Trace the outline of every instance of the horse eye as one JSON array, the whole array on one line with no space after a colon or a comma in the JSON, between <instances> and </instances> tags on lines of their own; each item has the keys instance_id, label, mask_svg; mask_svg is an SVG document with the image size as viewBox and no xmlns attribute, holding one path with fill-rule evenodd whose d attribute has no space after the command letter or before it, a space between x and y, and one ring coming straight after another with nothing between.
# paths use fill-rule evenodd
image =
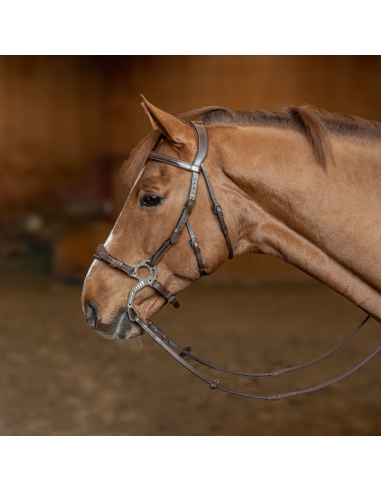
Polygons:
<instances>
[{"instance_id":1,"label":"horse eye","mask_svg":"<svg viewBox=\"0 0 381 492\"><path fill-rule=\"evenodd\" d=\"M141 204L142 207L154 207L160 205L162 198L156 195L145 195L141 200L140 204Z\"/></svg>"}]
</instances>

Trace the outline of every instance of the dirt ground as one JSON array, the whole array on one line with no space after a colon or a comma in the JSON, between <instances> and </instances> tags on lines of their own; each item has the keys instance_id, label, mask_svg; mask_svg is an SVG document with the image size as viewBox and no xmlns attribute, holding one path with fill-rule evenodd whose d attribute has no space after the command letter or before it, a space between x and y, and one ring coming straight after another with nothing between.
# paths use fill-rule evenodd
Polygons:
<instances>
[{"instance_id":1,"label":"dirt ground","mask_svg":"<svg viewBox=\"0 0 381 492\"><path fill-rule=\"evenodd\" d=\"M381 358L377 356L345 381L315 393L278 402L251 400L215 391L189 373L146 336L132 342L106 340L95 334L85 320L80 307L81 286L68 286L45 280L30 283L25 278L23 282L0 287L0 435L379 435L381 431ZM244 286L221 286L199 282L179 295L181 309L175 311L168 306L153 320L182 346L191 345L194 354L220 366L242 371L266 371L300 363L316 357L334 346L360 322L365 314L323 285L311 280L307 283L276 284ZM219 378L225 386L267 395L304 388L328 379L352 366L381 340L380 325L373 320L340 350L326 360L299 373L288 374L281 378L249 379L205 370L206 374Z\"/></svg>"}]
</instances>

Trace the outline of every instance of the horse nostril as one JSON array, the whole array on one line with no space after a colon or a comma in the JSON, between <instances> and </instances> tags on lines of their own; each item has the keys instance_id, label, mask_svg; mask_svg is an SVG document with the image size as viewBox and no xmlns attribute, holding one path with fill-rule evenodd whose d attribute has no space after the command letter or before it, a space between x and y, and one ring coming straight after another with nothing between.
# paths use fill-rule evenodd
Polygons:
<instances>
[{"instance_id":1,"label":"horse nostril","mask_svg":"<svg viewBox=\"0 0 381 492\"><path fill-rule=\"evenodd\" d=\"M95 302L95 301L91 300L87 302L86 307L86 311L85 315L88 322L93 328L96 326L98 319L99 321L99 315L98 317L99 311L98 307Z\"/></svg>"}]
</instances>

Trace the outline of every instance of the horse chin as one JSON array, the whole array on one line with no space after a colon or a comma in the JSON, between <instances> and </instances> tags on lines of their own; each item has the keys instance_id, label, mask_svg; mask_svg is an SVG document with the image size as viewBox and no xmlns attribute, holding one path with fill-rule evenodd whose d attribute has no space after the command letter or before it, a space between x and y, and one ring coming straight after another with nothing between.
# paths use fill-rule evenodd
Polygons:
<instances>
[{"instance_id":1,"label":"horse chin","mask_svg":"<svg viewBox=\"0 0 381 492\"><path fill-rule=\"evenodd\" d=\"M133 322L125 315L122 322L119 326L115 334L115 338L120 339L126 340L135 338L144 334L144 330L137 324Z\"/></svg>"},{"instance_id":2,"label":"horse chin","mask_svg":"<svg viewBox=\"0 0 381 492\"><path fill-rule=\"evenodd\" d=\"M124 314L120 317L113 323L105 325L103 324L98 324L95 328L96 333L107 339L121 339L126 340L134 338L141 336L144 332L139 325L135 323L130 320L127 314L123 313Z\"/></svg>"}]
</instances>

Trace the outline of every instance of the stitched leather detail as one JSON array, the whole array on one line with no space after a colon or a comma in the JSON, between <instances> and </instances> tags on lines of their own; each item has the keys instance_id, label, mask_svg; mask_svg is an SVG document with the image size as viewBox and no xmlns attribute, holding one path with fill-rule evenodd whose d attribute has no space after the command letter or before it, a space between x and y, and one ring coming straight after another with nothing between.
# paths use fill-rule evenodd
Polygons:
<instances>
[{"instance_id":1,"label":"stitched leather detail","mask_svg":"<svg viewBox=\"0 0 381 492\"><path fill-rule=\"evenodd\" d=\"M176 308L180 307L180 305L176 297L159 282L155 280L152 285L153 288L163 296L166 300L168 302L174 306Z\"/></svg>"},{"instance_id":2,"label":"stitched leather detail","mask_svg":"<svg viewBox=\"0 0 381 492\"><path fill-rule=\"evenodd\" d=\"M128 265L110 255L106 249L103 244L100 244L96 249L94 256L97 259L103 260L111 266L120 270L123 271L128 274L132 274L133 273L133 269Z\"/></svg>"},{"instance_id":3,"label":"stitched leather detail","mask_svg":"<svg viewBox=\"0 0 381 492\"><path fill-rule=\"evenodd\" d=\"M188 163L179 159L168 156L151 151L149 155L149 159L159 162L165 163L187 171L199 173L200 171L199 167L195 165L191 164Z\"/></svg>"},{"instance_id":4,"label":"stitched leather detail","mask_svg":"<svg viewBox=\"0 0 381 492\"><path fill-rule=\"evenodd\" d=\"M190 223L190 222L189 218L186 223L187 227L190 237L189 243L195 254L198 265L200 276L203 276L207 274L206 271L202 258L201 252L197 239L194 234L193 230Z\"/></svg>"}]
</instances>

